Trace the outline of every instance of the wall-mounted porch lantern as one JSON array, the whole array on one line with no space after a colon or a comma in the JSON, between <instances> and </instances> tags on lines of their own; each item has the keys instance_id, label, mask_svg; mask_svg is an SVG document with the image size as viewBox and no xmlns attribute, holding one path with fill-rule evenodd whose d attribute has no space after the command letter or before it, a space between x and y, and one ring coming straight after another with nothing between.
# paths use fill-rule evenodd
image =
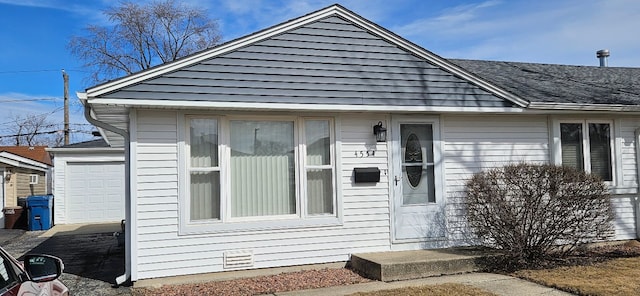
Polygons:
<instances>
[{"instance_id":1,"label":"wall-mounted porch lantern","mask_svg":"<svg viewBox=\"0 0 640 296\"><path fill-rule=\"evenodd\" d=\"M373 126L373 132L376 137L376 142L386 142L386 133L387 129L382 126L382 122L380 121L378 124Z\"/></svg>"}]
</instances>

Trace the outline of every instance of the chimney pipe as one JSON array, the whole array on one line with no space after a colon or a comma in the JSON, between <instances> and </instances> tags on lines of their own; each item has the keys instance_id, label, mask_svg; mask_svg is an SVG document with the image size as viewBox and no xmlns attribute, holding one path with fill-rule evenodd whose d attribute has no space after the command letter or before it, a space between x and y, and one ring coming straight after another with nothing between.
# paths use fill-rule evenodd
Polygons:
<instances>
[{"instance_id":1,"label":"chimney pipe","mask_svg":"<svg viewBox=\"0 0 640 296\"><path fill-rule=\"evenodd\" d=\"M600 67L608 67L608 58L610 55L610 53L608 49L601 49L603 50L598 50L596 53L598 60L599 58L600 63Z\"/></svg>"}]
</instances>

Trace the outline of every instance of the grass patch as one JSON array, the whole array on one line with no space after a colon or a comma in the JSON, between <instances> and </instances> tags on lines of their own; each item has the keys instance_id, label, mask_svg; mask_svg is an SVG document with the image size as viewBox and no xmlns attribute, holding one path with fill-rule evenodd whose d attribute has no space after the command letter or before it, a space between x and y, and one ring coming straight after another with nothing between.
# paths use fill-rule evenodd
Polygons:
<instances>
[{"instance_id":1,"label":"grass patch","mask_svg":"<svg viewBox=\"0 0 640 296\"><path fill-rule=\"evenodd\" d=\"M445 284L428 285L417 287L412 287L366 292L360 292L349 295L352 296L394 296L398 295L409 296L484 296L497 296L497 295L481 289L467 285L450 283Z\"/></svg>"},{"instance_id":2,"label":"grass patch","mask_svg":"<svg viewBox=\"0 0 640 296\"><path fill-rule=\"evenodd\" d=\"M633 257L631 258L620 258L585 266L571 266L540 270L526 270L515 272L514 275L540 284L561 289L565 291L582 295L636 295L640 289L640 257Z\"/></svg>"}]
</instances>

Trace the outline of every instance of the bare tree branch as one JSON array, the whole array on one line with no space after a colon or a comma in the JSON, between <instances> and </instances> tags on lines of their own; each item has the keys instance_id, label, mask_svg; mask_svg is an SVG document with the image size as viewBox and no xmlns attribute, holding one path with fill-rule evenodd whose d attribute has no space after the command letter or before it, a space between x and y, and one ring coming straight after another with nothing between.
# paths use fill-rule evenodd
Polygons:
<instances>
[{"instance_id":1,"label":"bare tree branch","mask_svg":"<svg viewBox=\"0 0 640 296\"><path fill-rule=\"evenodd\" d=\"M55 128L59 126L48 119L48 114L40 115L29 114L27 115L17 115L12 117L11 120L14 123L6 130L11 134L0 137L0 143L4 145L27 146L57 146L61 144L63 140L63 133Z\"/></svg>"},{"instance_id":2,"label":"bare tree branch","mask_svg":"<svg viewBox=\"0 0 640 296\"><path fill-rule=\"evenodd\" d=\"M205 9L185 5L175 0L163 0L142 4L126 1L115 7L111 7L103 12L113 25L104 27L92 25L85 27L85 36L75 36L70 40L68 47L73 55L83 61L85 67L90 69L92 74L90 83L98 83L147 69L161 63L169 62L216 45L220 42L221 38L217 21L209 18Z\"/></svg>"}]
</instances>

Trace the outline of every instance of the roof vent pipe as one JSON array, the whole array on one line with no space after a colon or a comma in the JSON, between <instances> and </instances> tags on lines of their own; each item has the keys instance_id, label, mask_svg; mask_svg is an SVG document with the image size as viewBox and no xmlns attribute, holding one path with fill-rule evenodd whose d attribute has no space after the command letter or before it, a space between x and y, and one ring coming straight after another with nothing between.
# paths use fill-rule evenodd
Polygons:
<instances>
[{"instance_id":1,"label":"roof vent pipe","mask_svg":"<svg viewBox=\"0 0 640 296\"><path fill-rule=\"evenodd\" d=\"M608 49L601 49L603 50L598 50L596 53L598 60L599 58L600 63L600 67L608 67L608 58L610 55L610 53Z\"/></svg>"}]
</instances>

